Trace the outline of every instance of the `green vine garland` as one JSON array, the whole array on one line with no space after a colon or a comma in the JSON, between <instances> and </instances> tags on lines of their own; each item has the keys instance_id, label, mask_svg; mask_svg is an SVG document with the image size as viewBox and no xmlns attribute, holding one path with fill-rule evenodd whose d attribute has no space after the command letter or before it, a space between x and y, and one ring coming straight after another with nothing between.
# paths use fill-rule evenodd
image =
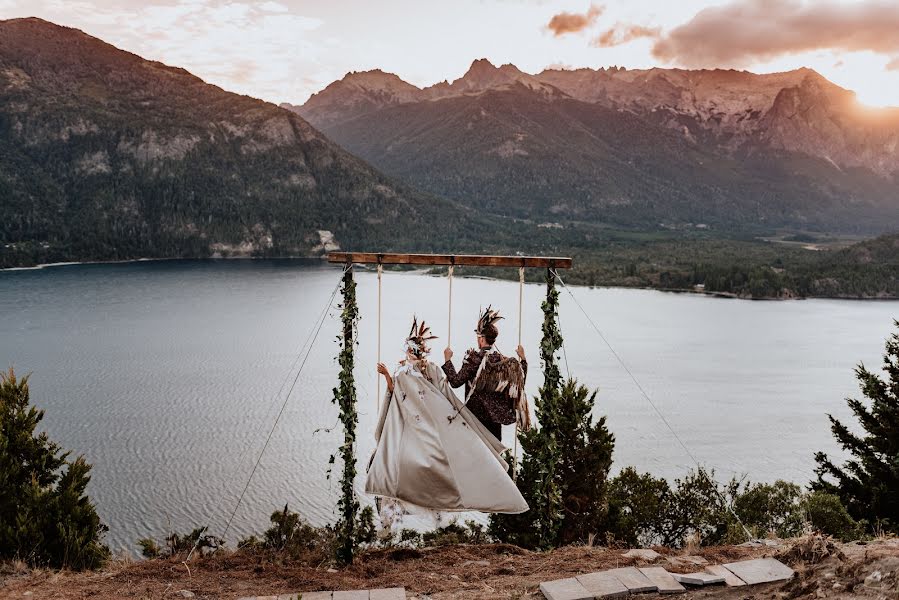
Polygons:
<instances>
[{"instance_id":1,"label":"green vine garland","mask_svg":"<svg viewBox=\"0 0 899 600\"><path fill-rule=\"evenodd\" d=\"M540 547L549 548L555 544L562 519L562 500L555 468L561 461L562 450L557 445L557 433L559 426L561 375L557 355L563 341L558 325L559 292L556 288L556 276L550 268L546 275L547 289L546 298L541 306L544 314L540 355L543 366L544 382L535 401L535 409L540 425L540 434L533 436L537 447L533 450L539 469L534 482L537 490L531 508L536 516L535 536Z\"/></svg>"},{"instance_id":2,"label":"green vine garland","mask_svg":"<svg viewBox=\"0 0 899 600\"><path fill-rule=\"evenodd\" d=\"M355 455L356 427L358 420L356 409L356 392L353 372L354 368L354 355L355 335L359 318L358 307L356 301L356 287L351 266L345 272L341 289L343 300L341 306L342 336L338 336L339 351L338 362L341 368L338 387L334 388L332 402L338 405L340 410L340 418L344 431L344 443L338 450L343 463L343 471L341 481L341 495L338 505L339 518L335 528L337 538L336 555L338 562L345 564L352 564L355 551L358 545L357 524L360 505L354 494L354 481L357 473Z\"/></svg>"}]
</instances>

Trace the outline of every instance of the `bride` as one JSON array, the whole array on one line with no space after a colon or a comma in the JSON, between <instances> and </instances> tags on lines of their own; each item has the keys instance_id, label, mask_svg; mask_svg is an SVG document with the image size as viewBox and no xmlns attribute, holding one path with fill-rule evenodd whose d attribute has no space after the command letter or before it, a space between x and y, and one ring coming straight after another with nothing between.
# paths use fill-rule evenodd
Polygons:
<instances>
[{"instance_id":1,"label":"bride","mask_svg":"<svg viewBox=\"0 0 899 600\"><path fill-rule=\"evenodd\" d=\"M410 333L405 342L405 360L401 361L393 377L382 362L377 369L387 380L387 394L380 413L375 435L378 443L367 474L366 493L398 501L410 507L441 511L475 511L516 514L528 510L527 504L508 474L508 466L501 455L506 449L456 397L440 367L428 361L428 341L436 339L425 324L414 319Z\"/></svg>"}]
</instances>

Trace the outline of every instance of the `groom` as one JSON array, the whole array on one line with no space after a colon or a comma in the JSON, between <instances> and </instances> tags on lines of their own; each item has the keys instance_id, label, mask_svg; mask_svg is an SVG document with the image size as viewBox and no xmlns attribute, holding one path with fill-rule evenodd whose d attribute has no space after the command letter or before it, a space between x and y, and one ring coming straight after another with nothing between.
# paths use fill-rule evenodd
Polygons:
<instances>
[{"instance_id":1,"label":"groom","mask_svg":"<svg viewBox=\"0 0 899 600\"><path fill-rule=\"evenodd\" d=\"M478 373L482 361L487 360L495 363L503 360L503 355L494 351L493 346L499 333L495 322L503 318L489 306L479 320L475 330L478 349L468 349L461 369L457 373L452 362L453 352L448 346L444 351L445 364L441 367L453 389L465 385L465 398L469 397L470 388ZM502 424L510 424L515 422L515 405L510 400L507 394L486 389L476 389L467 402L467 407L497 439L501 439ZM526 377L527 363L523 347L519 345L516 350L523 373Z\"/></svg>"}]
</instances>

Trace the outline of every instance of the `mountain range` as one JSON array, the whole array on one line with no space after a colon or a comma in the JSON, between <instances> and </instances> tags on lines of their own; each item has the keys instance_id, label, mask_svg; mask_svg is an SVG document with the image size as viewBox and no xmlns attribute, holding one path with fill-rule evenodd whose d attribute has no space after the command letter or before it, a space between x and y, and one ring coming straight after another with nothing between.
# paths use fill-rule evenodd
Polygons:
<instances>
[{"instance_id":1,"label":"mountain range","mask_svg":"<svg viewBox=\"0 0 899 600\"><path fill-rule=\"evenodd\" d=\"M493 225L475 215L460 219L456 205L386 177L324 136L301 117L269 103L224 91L179 68L145 60L74 29L32 18L0 21L0 266L71 260L224 255L310 255L333 243L352 241L359 246L428 249L451 243L471 248L481 226ZM428 231L434 222L445 223L438 231Z\"/></svg>"},{"instance_id":2,"label":"mountain range","mask_svg":"<svg viewBox=\"0 0 899 600\"><path fill-rule=\"evenodd\" d=\"M345 148L386 172L425 190L495 214L552 221L582 221L625 227L679 227L698 224L729 230L781 227L850 232L877 232L899 229L899 109L870 110L858 104L853 93L841 88L810 69L763 75L731 70L630 69L549 69L532 76L509 64L497 67L481 58L459 80L419 88L380 70L347 74L299 106L284 104Z\"/></svg>"},{"instance_id":3,"label":"mountain range","mask_svg":"<svg viewBox=\"0 0 899 600\"><path fill-rule=\"evenodd\" d=\"M898 229L894 162L895 112L866 113L857 109L851 95L808 70L766 76L720 71L546 71L534 76L478 60L464 78L421 89L380 71L351 74L292 110L220 89L177 67L149 61L71 28L32 18L0 21L0 267L26 266L44 262L214 256L318 256L332 248L386 251L520 252L574 256L577 266L567 278L571 283L630 285L683 289L702 284L712 291L752 297L830 296L897 297L897 234L859 243L847 252L810 252L799 245L772 244L756 238L779 227L867 233ZM807 232L781 238L829 243L832 238Z\"/></svg>"}]
</instances>

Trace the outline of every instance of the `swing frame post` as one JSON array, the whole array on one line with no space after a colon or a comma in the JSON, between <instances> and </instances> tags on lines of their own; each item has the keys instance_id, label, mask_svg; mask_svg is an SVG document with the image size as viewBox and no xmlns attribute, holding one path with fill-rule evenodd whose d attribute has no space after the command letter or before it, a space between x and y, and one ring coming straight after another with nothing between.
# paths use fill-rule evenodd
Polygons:
<instances>
[{"instance_id":1,"label":"swing frame post","mask_svg":"<svg viewBox=\"0 0 899 600\"><path fill-rule=\"evenodd\" d=\"M355 364L354 356L355 334L359 315L356 300L356 284L353 277L353 264L347 260L340 290L342 295L341 312L342 335L338 338L341 342L338 362L341 368L338 387L334 388L333 402L339 406L339 418L344 428L344 441L338 451L343 464L341 480L341 494L338 503L338 522L336 526L337 539L336 558L343 564L352 564L358 543L357 526L360 505L355 496L354 485L356 474L355 442L358 417L356 410L357 398L353 372Z\"/></svg>"}]
</instances>

